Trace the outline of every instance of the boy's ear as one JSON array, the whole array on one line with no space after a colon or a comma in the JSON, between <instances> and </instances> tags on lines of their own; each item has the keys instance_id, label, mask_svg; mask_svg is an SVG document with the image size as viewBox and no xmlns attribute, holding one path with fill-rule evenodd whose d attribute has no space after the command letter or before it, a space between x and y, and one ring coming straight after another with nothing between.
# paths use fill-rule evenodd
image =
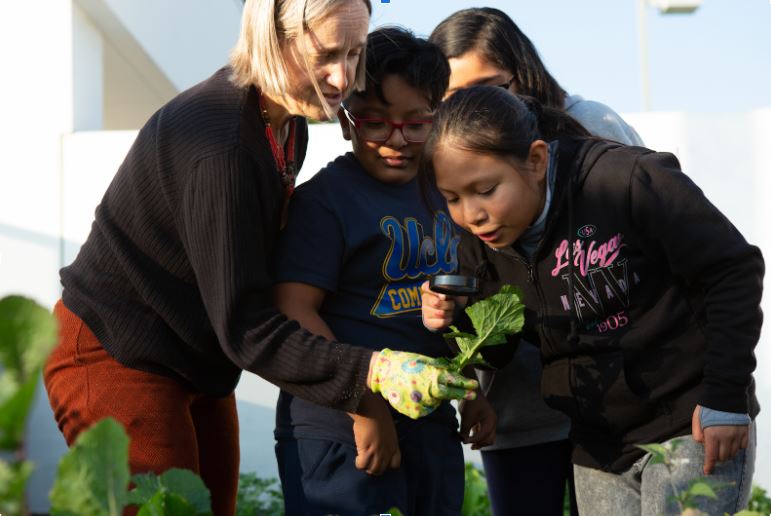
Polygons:
<instances>
[{"instance_id":1,"label":"boy's ear","mask_svg":"<svg viewBox=\"0 0 771 516\"><path fill-rule=\"evenodd\" d=\"M351 128L350 123L344 113L342 108L339 108L337 113L338 119L342 132L344 139L350 141L351 139Z\"/></svg>"},{"instance_id":2,"label":"boy's ear","mask_svg":"<svg viewBox=\"0 0 771 516\"><path fill-rule=\"evenodd\" d=\"M544 178L546 175L546 171L548 163L548 144L542 140L536 140L531 144L527 160L531 171L536 175L539 180Z\"/></svg>"}]
</instances>

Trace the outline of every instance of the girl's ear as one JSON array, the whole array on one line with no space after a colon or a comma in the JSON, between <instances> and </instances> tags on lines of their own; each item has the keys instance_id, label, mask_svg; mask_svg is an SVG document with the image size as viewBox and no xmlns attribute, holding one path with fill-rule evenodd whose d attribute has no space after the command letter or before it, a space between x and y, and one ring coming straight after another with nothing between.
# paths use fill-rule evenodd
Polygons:
<instances>
[{"instance_id":1,"label":"girl's ear","mask_svg":"<svg viewBox=\"0 0 771 516\"><path fill-rule=\"evenodd\" d=\"M337 114L339 123L341 127L343 136L345 140L350 141L351 139L351 128L350 123L348 119L345 115L342 108L339 108Z\"/></svg>"},{"instance_id":2,"label":"girl's ear","mask_svg":"<svg viewBox=\"0 0 771 516\"><path fill-rule=\"evenodd\" d=\"M545 178L548 162L548 144L544 141L539 139L533 142L530 147L527 161L530 171L535 175L537 180L541 180Z\"/></svg>"}]
</instances>

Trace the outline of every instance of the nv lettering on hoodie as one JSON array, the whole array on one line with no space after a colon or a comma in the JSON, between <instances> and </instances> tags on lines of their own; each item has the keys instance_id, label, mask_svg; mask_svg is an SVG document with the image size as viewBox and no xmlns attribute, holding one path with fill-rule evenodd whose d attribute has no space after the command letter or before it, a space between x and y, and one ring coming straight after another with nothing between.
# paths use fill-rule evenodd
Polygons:
<instances>
[{"instance_id":1,"label":"nv lettering on hoodie","mask_svg":"<svg viewBox=\"0 0 771 516\"><path fill-rule=\"evenodd\" d=\"M557 247L554 252L556 263L551 276L561 278L570 292L569 271L559 274L569 266L571 257L574 265L572 292L561 296L562 305L566 311L570 311L573 304L576 308L575 312L582 324L588 316L594 321L590 326L603 325L599 318L604 318L612 310L622 310L629 306L629 276L628 263L626 258L618 260L623 245L623 233L617 233L605 242L599 243L595 240L588 241L578 240L572 242L572 256L568 256L569 241L565 239ZM636 274L632 272L632 280L636 285L640 280ZM620 325L612 325L614 330Z\"/></svg>"}]
</instances>

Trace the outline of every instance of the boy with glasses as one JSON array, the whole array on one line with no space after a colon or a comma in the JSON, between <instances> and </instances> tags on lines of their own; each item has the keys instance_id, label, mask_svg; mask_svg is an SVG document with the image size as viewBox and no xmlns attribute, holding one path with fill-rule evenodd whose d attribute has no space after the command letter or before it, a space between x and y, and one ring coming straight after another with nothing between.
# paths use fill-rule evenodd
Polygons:
<instances>
[{"instance_id":1,"label":"boy with glasses","mask_svg":"<svg viewBox=\"0 0 771 516\"><path fill-rule=\"evenodd\" d=\"M339 116L344 138L352 142L353 152L342 155L297 189L291 201L287 226L282 235L277 264L276 300L278 308L311 332L333 339L371 347L386 342L393 350L417 352L438 358L450 352L444 339L422 327L420 285L430 275L456 272L458 236L450 219L443 211L434 215L422 199L416 173L423 145L430 131L433 112L447 90L449 65L437 47L400 28L383 28L370 33L367 44L366 87L346 100ZM390 410L384 401L376 398L370 417L340 412L309 403L282 391L277 406L276 449L287 514L380 514L395 506L407 514L459 515L463 503L464 463L454 408L445 402L424 418L412 420ZM484 418L485 430L477 435L494 433L494 414L488 413ZM388 396L410 396L392 391Z\"/></svg>"}]
</instances>

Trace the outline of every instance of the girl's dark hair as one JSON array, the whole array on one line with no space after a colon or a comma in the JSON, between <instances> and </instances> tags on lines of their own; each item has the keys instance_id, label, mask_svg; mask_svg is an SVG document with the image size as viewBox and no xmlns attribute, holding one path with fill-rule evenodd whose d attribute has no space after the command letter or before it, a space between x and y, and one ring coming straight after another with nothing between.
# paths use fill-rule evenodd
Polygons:
<instances>
[{"instance_id":1,"label":"girl's dark hair","mask_svg":"<svg viewBox=\"0 0 771 516\"><path fill-rule=\"evenodd\" d=\"M365 91L353 93L359 96L374 92L383 104L388 104L383 94L382 83L386 76L395 75L426 95L432 110L438 106L446 91L449 83L450 68L447 59L437 46L424 39L416 37L410 30L394 26L377 28L368 35L366 54L366 82Z\"/></svg>"},{"instance_id":2,"label":"girl's dark hair","mask_svg":"<svg viewBox=\"0 0 771 516\"><path fill-rule=\"evenodd\" d=\"M590 133L578 122L561 110L543 106L535 98L512 94L502 88L493 86L475 86L459 90L440 106L434 114L432 130L423 148L421 175L427 182L434 182L432 159L438 145L450 146L475 153L492 155L502 158L527 159L531 144L539 138L547 141L564 138L591 138Z\"/></svg>"},{"instance_id":3,"label":"girl's dark hair","mask_svg":"<svg viewBox=\"0 0 771 516\"><path fill-rule=\"evenodd\" d=\"M429 40L440 47L448 59L460 57L470 51L475 51L492 64L513 74L515 91L519 94L527 95L536 98L542 105L560 109L564 107L566 93L554 78L547 71L534 46L508 15L498 9L490 8L469 8L454 13L444 20L434 29Z\"/></svg>"}]
</instances>

